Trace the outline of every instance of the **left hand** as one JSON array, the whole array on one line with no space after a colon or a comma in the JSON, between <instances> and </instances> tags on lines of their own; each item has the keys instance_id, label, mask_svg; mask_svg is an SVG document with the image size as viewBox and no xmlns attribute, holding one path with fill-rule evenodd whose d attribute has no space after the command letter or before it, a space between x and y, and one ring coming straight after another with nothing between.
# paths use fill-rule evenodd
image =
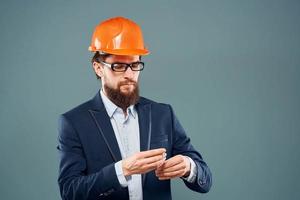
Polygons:
<instances>
[{"instance_id":1,"label":"left hand","mask_svg":"<svg viewBox=\"0 0 300 200\"><path fill-rule=\"evenodd\" d=\"M190 162L188 158L182 155L177 155L173 157L172 157L164 162L162 165L157 168L155 172L157 177L160 179L158 180L166 180L178 177L185 177L189 176L190 172Z\"/></svg>"}]
</instances>

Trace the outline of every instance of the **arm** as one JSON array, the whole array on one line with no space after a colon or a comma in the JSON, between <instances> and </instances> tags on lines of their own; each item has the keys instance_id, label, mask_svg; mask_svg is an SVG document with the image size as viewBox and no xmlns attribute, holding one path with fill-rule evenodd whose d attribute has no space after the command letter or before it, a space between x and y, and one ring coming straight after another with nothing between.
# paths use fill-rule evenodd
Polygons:
<instances>
[{"instance_id":1,"label":"arm","mask_svg":"<svg viewBox=\"0 0 300 200\"><path fill-rule=\"evenodd\" d=\"M166 150L162 148L142 152L138 152L131 156L116 163L113 163L106 166L99 171L95 173L87 175L86 172L87 168L86 161L79 136L69 120L64 116L62 115L59 122L59 134L58 141L59 143L58 148L60 155L59 177L58 181L62 198L65 200L71 200L96 199L100 196L107 196L114 192L122 189L127 186L126 180L122 180L126 176L130 176L133 174L141 174L153 170L164 161L164 154Z\"/></svg>"},{"instance_id":2,"label":"arm","mask_svg":"<svg viewBox=\"0 0 300 200\"><path fill-rule=\"evenodd\" d=\"M86 159L85 159L81 143L76 131L70 122L63 114L60 118L59 123L58 149L60 158L59 173L58 181L62 199L66 200L70 200L95 199L99 196L105 196L113 192L122 188L119 183L113 163L103 168L99 171L95 173L87 175L85 172L87 168Z\"/></svg>"},{"instance_id":3,"label":"arm","mask_svg":"<svg viewBox=\"0 0 300 200\"><path fill-rule=\"evenodd\" d=\"M183 155L187 156L193 160L195 162L197 171L196 174L196 179L193 183L187 182L189 181L183 180L186 185L186 186L193 190L198 192L205 193L209 191L211 187L212 183L212 176L210 171L207 165L204 161L202 157L199 152L196 151L190 142L190 139L187 137L183 128L179 122L173 111L173 110L170 105L170 107L172 118L173 140L172 138L173 144L173 150L172 154L175 155Z\"/></svg>"}]
</instances>

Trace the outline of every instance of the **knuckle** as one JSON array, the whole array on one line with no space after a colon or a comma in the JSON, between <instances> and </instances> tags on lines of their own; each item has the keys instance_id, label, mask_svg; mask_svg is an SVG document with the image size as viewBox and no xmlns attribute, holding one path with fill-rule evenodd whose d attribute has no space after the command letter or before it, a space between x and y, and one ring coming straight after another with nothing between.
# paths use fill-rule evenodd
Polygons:
<instances>
[{"instance_id":1,"label":"knuckle","mask_svg":"<svg viewBox=\"0 0 300 200\"><path fill-rule=\"evenodd\" d=\"M180 161L183 162L185 161L185 157L184 156L180 156Z\"/></svg>"},{"instance_id":2,"label":"knuckle","mask_svg":"<svg viewBox=\"0 0 300 200\"><path fill-rule=\"evenodd\" d=\"M139 152L135 154L133 156L134 159L137 159L141 157L142 156L142 152Z\"/></svg>"}]
</instances>

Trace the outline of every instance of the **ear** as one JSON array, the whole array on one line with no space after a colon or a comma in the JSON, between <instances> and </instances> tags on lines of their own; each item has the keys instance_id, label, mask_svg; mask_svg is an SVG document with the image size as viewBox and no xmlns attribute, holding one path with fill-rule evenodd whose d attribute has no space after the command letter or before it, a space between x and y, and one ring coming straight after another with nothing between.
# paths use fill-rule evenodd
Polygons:
<instances>
[{"instance_id":1,"label":"ear","mask_svg":"<svg viewBox=\"0 0 300 200\"><path fill-rule=\"evenodd\" d=\"M101 77L103 76L103 66L100 64L96 62L93 62L93 68L96 74Z\"/></svg>"}]
</instances>

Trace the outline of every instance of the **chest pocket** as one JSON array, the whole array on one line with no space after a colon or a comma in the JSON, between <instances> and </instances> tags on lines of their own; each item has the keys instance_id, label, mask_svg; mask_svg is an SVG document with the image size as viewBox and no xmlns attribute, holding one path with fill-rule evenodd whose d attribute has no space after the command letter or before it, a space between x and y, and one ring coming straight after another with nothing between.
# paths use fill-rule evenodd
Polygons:
<instances>
[{"instance_id":1,"label":"chest pocket","mask_svg":"<svg viewBox=\"0 0 300 200\"><path fill-rule=\"evenodd\" d=\"M164 134L160 134L162 135L158 135L154 136L151 140L151 144L150 142L151 149L162 148L167 148L168 146L168 135Z\"/></svg>"}]
</instances>

